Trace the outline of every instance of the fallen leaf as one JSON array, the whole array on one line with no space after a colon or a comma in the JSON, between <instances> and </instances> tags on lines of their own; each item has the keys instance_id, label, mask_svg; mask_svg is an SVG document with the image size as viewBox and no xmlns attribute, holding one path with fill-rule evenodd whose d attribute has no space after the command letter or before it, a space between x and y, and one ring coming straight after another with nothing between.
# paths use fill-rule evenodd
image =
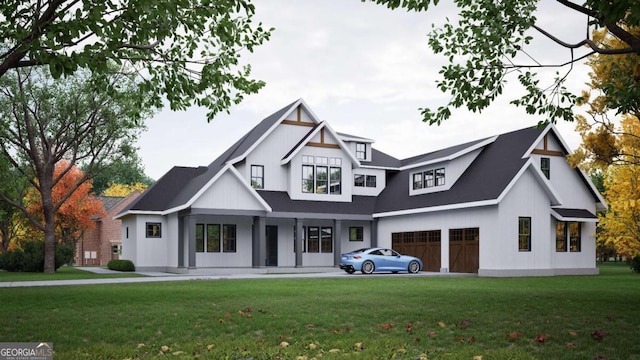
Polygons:
<instances>
[{"instance_id":1,"label":"fallen leaf","mask_svg":"<svg viewBox=\"0 0 640 360\"><path fill-rule=\"evenodd\" d=\"M309 349L316 349L317 345L314 343L312 343L308 345Z\"/></svg>"},{"instance_id":2,"label":"fallen leaf","mask_svg":"<svg viewBox=\"0 0 640 360\"><path fill-rule=\"evenodd\" d=\"M253 318L253 315L250 313L245 316L248 318Z\"/></svg>"},{"instance_id":3,"label":"fallen leaf","mask_svg":"<svg viewBox=\"0 0 640 360\"><path fill-rule=\"evenodd\" d=\"M296 358L294 359L299 360L306 360L309 358L305 355L301 356L296 356Z\"/></svg>"},{"instance_id":4,"label":"fallen leaf","mask_svg":"<svg viewBox=\"0 0 640 360\"><path fill-rule=\"evenodd\" d=\"M483 360L483 357L478 355L479 356L474 356L472 360Z\"/></svg>"},{"instance_id":5,"label":"fallen leaf","mask_svg":"<svg viewBox=\"0 0 640 360\"><path fill-rule=\"evenodd\" d=\"M354 348L357 350L364 350L364 346L362 342L358 342L354 344Z\"/></svg>"},{"instance_id":6,"label":"fallen leaf","mask_svg":"<svg viewBox=\"0 0 640 360\"><path fill-rule=\"evenodd\" d=\"M415 338L414 341L414 343L418 343L422 340L419 338Z\"/></svg>"},{"instance_id":7,"label":"fallen leaf","mask_svg":"<svg viewBox=\"0 0 640 360\"><path fill-rule=\"evenodd\" d=\"M438 322L439 327L444 328L446 327L446 324L444 322L440 321L441 322Z\"/></svg>"},{"instance_id":8,"label":"fallen leaf","mask_svg":"<svg viewBox=\"0 0 640 360\"><path fill-rule=\"evenodd\" d=\"M207 350L209 350L209 351L213 349L214 347L214 345L210 344L206 346Z\"/></svg>"},{"instance_id":9,"label":"fallen leaf","mask_svg":"<svg viewBox=\"0 0 640 360\"><path fill-rule=\"evenodd\" d=\"M435 337L437 334L437 332L435 331L430 331L428 334L429 337Z\"/></svg>"},{"instance_id":10,"label":"fallen leaf","mask_svg":"<svg viewBox=\"0 0 640 360\"><path fill-rule=\"evenodd\" d=\"M247 307L245 310L245 312L249 313L253 311L254 310L250 307Z\"/></svg>"},{"instance_id":11,"label":"fallen leaf","mask_svg":"<svg viewBox=\"0 0 640 360\"><path fill-rule=\"evenodd\" d=\"M184 354L184 351L175 351L177 352L173 352L172 355L177 356Z\"/></svg>"},{"instance_id":12,"label":"fallen leaf","mask_svg":"<svg viewBox=\"0 0 640 360\"><path fill-rule=\"evenodd\" d=\"M550 335L548 334L538 334L535 339L538 343L543 343L548 339Z\"/></svg>"},{"instance_id":13,"label":"fallen leaf","mask_svg":"<svg viewBox=\"0 0 640 360\"><path fill-rule=\"evenodd\" d=\"M428 360L428 358L426 354L423 353L421 354L415 359L420 360Z\"/></svg>"},{"instance_id":14,"label":"fallen leaf","mask_svg":"<svg viewBox=\"0 0 640 360\"><path fill-rule=\"evenodd\" d=\"M577 332L573 331L569 331L569 335L574 337L577 336Z\"/></svg>"},{"instance_id":15,"label":"fallen leaf","mask_svg":"<svg viewBox=\"0 0 640 360\"><path fill-rule=\"evenodd\" d=\"M137 346L138 349L144 347L145 346L144 343L139 343Z\"/></svg>"},{"instance_id":16,"label":"fallen leaf","mask_svg":"<svg viewBox=\"0 0 640 360\"><path fill-rule=\"evenodd\" d=\"M242 317L244 316L244 312L241 310L239 310L238 313L239 316Z\"/></svg>"},{"instance_id":17,"label":"fallen leaf","mask_svg":"<svg viewBox=\"0 0 640 360\"><path fill-rule=\"evenodd\" d=\"M413 331L412 330L412 323L408 322L410 323L407 323L406 327L406 331L409 332Z\"/></svg>"},{"instance_id":18,"label":"fallen leaf","mask_svg":"<svg viewBox=\"0 0 640 360\"><path fill-rule=\"evenodd\" d=\"M509 334L505 334L505 338L506 337L511 340L516 340L520 338L520 333L516 331L510 333Z\"/></svg>"},{"instance_id":19,"label":"fallen leaf","mask_svg":"<svg viewBox=\"0 0 640 360\"><path fill-rule=\"evenodd\" d=\"M476 342L476 338L473 336L472 336L468 338L467 341L469 343L474 343Z\"/></svg>"},{"instance_id":20,"label":"fallen leaf","mask_svg":"<svg viewBox=\"0 0 640 360\"><path fill-rule=\"evenodd\" d=\"M166 346L163 346L161 347L161 351L165 352L169 350L169 347L165 345Z\"/></svg>"},{"instance_id":21,"label":"fallen leaf","mask_svg":"<svg viewBox=\"0 0 640 360\"><path fill-rule=\"evenodd\" d=\"M279 346L279 347L284 348L288 347L290 344L288 342L284 341L280 343Z\"/></svg>"},{"instance_id":22,"label":"fallen leaf","mask_svg":"<svg viewBox=\"0 0 640 360\"><path fill-rule=\"evenodd\" d=\"M597 329L599 330L594 330L592 333L592 338L593 336L594 340L599 341L603 340L605 336L606 335L604 330L603 330Z\"/></svg>"},{"instance_id":23,"label":"fallen leaf","mask_svg":"<svg viewBox=\"0 0 640 360\"><path fill-rule=\"evenodd\" d=\"M232 315L228 312L226 312L224 316L226 318L231 318Z\"/></svg>"},{"instance_id":24,"label":"fallen leaf","mask_svg":"<svg viewBox=\"0 0 640 360\"><path fill-rule=\"evenodd\" d=\"M307 327L305 328L311 329L315 327L315 325L313 324L308 324L304 326Z\"/></svg>"},{"instance_id":25,"label":"fallen leaf","mask_svg":"<svg viewBox=\"0 0 640 360\"><path fill-rule=\"evenodd\" d=\"M572 342L566 342L565 345L566 348L575 348L576 346L576 344Z\"/></svg>"},{"instance_id":26,"label":"fallen leaf","mask_svg":"<svg viewBox=\"0 0 640 360\"><path fill-rule=\"evenodd\" d=\"M469 327L471 325L470 321L466 320L463 320L457 323L458 327L460 327L464 329L465 328Z\"/></svg>"},{"instance_id":27,"label":"fallen leaf","mask_svg":"<svg viewBox=\"0 0 640 360\"><path fill-rule=\"evenodd\" d=\"M602 356L597 355L592 359L595 360L607 360L606 358Z\"/></svg>"},{"instance_id":28,"label":"fallen leaf","mask_svg":"<svg viewBox=\"0 0 640 360\"><path fill-rule=\"evenodd\" d=\"M332 348L334 349L330 349L329 352L330 353L339 353L340 351L340 349Z\"/></svg>"},{"instance_id":29,"label":"fallen leaf","mask_svg":"<svg viewBox=\"0 0 640 360\"><path fill-rule=\"evenodd\" d=\"M218 318L218 322L221 324L222 324L226 321L225 320L220 318L219 320Z\"/></svg>"},{"instance_id":30,"label":"fallen leaf","mask_svg":"<svg viewBox=\"0 0 640 360\"><path fill-rule=\"evenodd\" d=\"M385 330L389 330L394 327L393 326L391 323L388 323L384 324L380 324L379 323L378 328L387 329Z\"/></svg>"}]
</instances>

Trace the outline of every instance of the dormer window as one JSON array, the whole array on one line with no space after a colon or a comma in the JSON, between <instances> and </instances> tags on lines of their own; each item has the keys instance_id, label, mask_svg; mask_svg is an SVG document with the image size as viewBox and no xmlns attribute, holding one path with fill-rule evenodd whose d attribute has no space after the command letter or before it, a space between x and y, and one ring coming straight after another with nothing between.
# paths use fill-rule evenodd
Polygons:
<instances>
[{"instance_id":1,"label":"dormer window","mask_svg":"<svg viewBox=\"0 0 640 360\"><path fill-rule=\"evenodd\" d=\"M413 190L423 189L430 188L436 186L445 186L445 168L438 168L412 174L412 178Z\"/></svg>"},{"instance_id":2,"label":"dormer window","mask_svg":"<svg viewBox=\"0 0 640 360\"><path fill-rule=\"evenodd\" d=\"M366 160L366 143L356 143L356 158L359 160Z\"/></svg>"},{"instance_id":3,"label":"dormer window","mask_svg":"<svg viewBox=\"0 0 640 360\"><path fill-rule=\"evenodd\" d=\"M341 174L342 158L330 158L318 156L316 157L310 156L302 155L302 193L332 194L337 195L341 194Z\"/></svg>"}]
</instances>

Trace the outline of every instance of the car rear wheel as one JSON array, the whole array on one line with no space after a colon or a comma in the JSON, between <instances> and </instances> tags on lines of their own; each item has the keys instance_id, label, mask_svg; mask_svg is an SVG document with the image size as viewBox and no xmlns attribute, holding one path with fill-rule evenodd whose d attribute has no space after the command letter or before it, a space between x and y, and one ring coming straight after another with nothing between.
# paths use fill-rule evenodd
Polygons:
<instances>
[{"instance_id":1,"label":"car rear wheel","mask_svg":"<svg viewBox=\"0 0 640 360\"><path fill-rule=\"evenodd\" d=\"M362 265L361 270L363 274L370 274L374 272L375 268L375 266L373 262L371 261L365 261Z\"/></svg>"},{"instance_id":2,"label":"car rear wheel","mask_svg":"<svg viewBox=\"0 0 640 360\"><path fill-rule=\"evenodd\" d=\"M420 266L418 262L416 261L411 261L408 266L408 272L414 274L419 272L420 268Z\"/></svg>"}]
</instances>

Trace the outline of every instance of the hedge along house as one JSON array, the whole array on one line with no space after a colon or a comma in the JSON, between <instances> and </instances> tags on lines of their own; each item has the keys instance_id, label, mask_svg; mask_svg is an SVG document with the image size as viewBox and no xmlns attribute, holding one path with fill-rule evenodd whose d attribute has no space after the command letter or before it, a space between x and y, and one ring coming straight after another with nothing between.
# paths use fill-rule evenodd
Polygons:
<instances>
[{"instance_id":1,"label":"hedge along house","mask_svg":"<svg viewBox=\"0 0 640 360\"><path fill-rule=\"evenodd\" d=\"M304 101L299 99L264 119L207 167L174 167L116 217L122 219L123 233L122 258L132 260L138 269L190 273L225 270L278 271L294 268L335 267L342 253L369 246L383 246L421 257L427 271L476 273L487 276L551 275L562 274L595 274L595 237L596 213L607 205L584 172L569 167L565 158L569 150L554 126L531 127L400 160L372 148L373 140L335 132L327 122L320 121Z\"/></svg>"}]
</instances>

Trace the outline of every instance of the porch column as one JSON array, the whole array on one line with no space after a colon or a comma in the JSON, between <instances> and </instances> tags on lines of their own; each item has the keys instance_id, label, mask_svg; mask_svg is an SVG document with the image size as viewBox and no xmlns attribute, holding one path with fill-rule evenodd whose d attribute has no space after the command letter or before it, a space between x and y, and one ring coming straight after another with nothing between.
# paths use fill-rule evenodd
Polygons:
<instances>
[{"instance_id":1,"label":"porch column","mask_svg":"<svg viewBox=\"0 0 640 360\"><path fill-rule=\"evenodd\" d=\"M252 265L254 268L266 266L266 218L255 216L254 219L252 239Z\"/></svg>"},{"instance_id":2,"label":"porch column","mask_svg":"<svg viewBox=\"0 0 640 360\"><path fill-rule=\"evenodd\" d=\"M334 220L333 248L334 258L334 266L339 266L341 253L341 233L342 235L341 226L341 220Z\"/></svg>"},{"instance_id":3,"label":"porch column","mask_svg":"<svg viewBox=\"0 0 640 360\"><path fill-rule=\"evenodd\" d=\"M378 245L378 220L377 218L370 221L371 242L370 246L373 247L377 247Z\"/></svg>"},{"instance_id":4,"label":"porch column","mask_svg":"<svg viewBox=\"0 0 640 360\"><path fill-rule=\"evenodd\" d=\"M196 217L192 215L186 217L188 226L188 269L196 269Z\"/></svg>"},{"instance_id":5,"label":"porch column","mask_svg":"<svg viewBox=\"0 0 640 360\"><path fill-rule=\"evenodd\" d=\"M303 237L303 220L295 218L295 234L294 238L295 246L295 267L302 267L303 257L302 258L303 252L303 245L302 241Z\"/></svg>"},{"instance_id":6,"label":"porch column","mask_svg":"<svg viewBox=\"0 0 640 360\"><path fill-rule=\"evenodd\" d=\"M440 272L445 273L449 272L450 251L449 253L450 248L449 229L441 229L441 265Z\"/></svg>"},{"instance_id":7,"label":"porch column","mask_svg":"<svg viewBox=\"0 0 640 360\"><path fill-rule=\"evenodd\" d=\"M178 268L184 268L184 222L186 221L186 217L180 217L178 221L178 247L177 251L178 261Z\"/></svg>"}]
</instances>

